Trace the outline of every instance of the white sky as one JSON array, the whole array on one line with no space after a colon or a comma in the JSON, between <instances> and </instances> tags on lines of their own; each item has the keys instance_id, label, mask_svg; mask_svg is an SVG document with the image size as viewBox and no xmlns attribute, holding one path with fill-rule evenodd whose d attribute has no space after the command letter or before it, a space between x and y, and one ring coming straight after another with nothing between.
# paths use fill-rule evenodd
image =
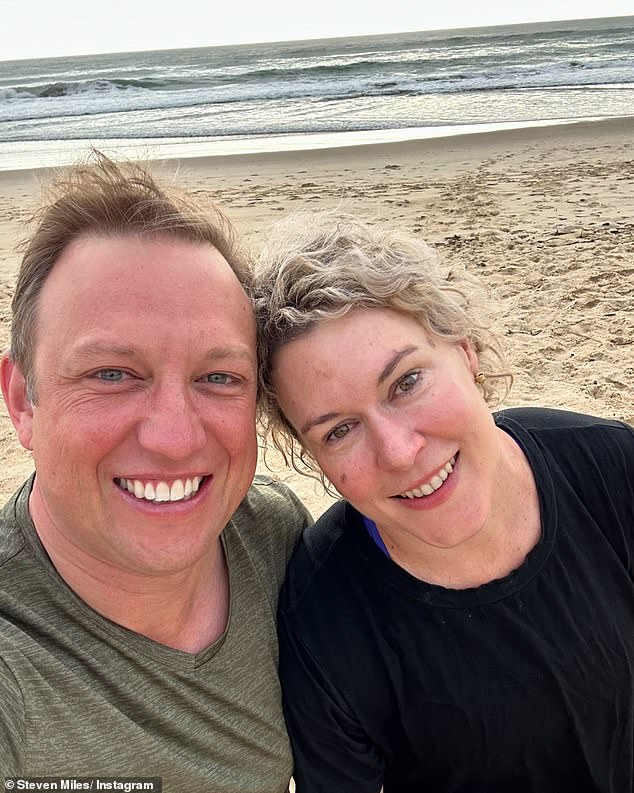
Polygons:
<instances>
[{"instance_id":1,"label":"white sky","mask_svg":"<svg viewBox=\"0 0 634 793\"><path fill-rule=\"evenodd\" d=\"M478 26L626 15L634 14L634 0L309 0L235 0L221 3L216 0L1 0L0 5L0 60L81 54L204 46L227 44Z\"/></svg>"}]
</instances>

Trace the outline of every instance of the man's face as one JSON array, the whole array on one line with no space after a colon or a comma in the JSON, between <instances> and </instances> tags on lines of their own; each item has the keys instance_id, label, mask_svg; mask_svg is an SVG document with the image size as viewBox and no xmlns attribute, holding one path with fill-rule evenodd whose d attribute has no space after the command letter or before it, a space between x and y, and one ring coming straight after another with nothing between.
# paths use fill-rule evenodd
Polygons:
<instances>
[{"instance_id":1,"label":"man's face","mask_svg":"<svg viewBox=\"0 0 634 793\"><path fill-rule=\"evenodd\" d=\"M79 553L117 569L150 574L188 569L203 557L246 493L254 473L256 461L255 412L256 388L255 326L248 298L224 258L211 246L164 238L83 236L66 248L40 292L34 364L36 403L16 424L22 443L33 451L37 476L29 507L41 537L63 536Z\"/></svg>"}]
</instances>

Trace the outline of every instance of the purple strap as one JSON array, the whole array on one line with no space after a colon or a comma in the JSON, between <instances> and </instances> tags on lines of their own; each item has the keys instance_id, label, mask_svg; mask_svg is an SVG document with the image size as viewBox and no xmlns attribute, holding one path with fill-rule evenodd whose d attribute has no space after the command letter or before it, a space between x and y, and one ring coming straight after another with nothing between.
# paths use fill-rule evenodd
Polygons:
<instances>
[{"instance_id":1,"label":"purple strap","mask_svg":"<svg viewBox=\"0 0 634 793\"><path fill-rule=\"evenodd\" d=\"M375 523L368 518L364 516L363 517L364 524L370 536L381 551L390 559L390 555L387 549Z\"/></svg>"}]
</instances>

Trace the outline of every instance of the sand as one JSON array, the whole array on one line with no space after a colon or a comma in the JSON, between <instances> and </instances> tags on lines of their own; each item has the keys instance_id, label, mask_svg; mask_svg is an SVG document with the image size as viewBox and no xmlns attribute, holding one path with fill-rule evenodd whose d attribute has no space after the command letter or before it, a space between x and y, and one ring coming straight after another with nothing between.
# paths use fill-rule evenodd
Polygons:
<instances>
[{"instance_id":1,"label":"sand","mask_svg":"<svg viewBox=\"0 0 634 793\"><path fill-rule=\"evenodd\" d=\"M434 245L445 262L463 267L483 278L495 296L500 310L497 321L504 334L516 382L506 405L540 405L570 409L634 422L634 117L621 119L368 146L268 154L164 161L155 165L159 174L177 177L189 187L218 201L254 248L279 218L298 208L339 209L377 220L396 222ZM6 346L12 288L18 262L15 245L23 233L22 221L36 204L40 182L48 177L46 171L0 171L0 342ZM32 468L30 456L20 448L5 411L0 416L0 499L4 501ZM276 463L274 472L300 494L316 517L330 501L319 486Z\"/></svg>"}]
</instances>

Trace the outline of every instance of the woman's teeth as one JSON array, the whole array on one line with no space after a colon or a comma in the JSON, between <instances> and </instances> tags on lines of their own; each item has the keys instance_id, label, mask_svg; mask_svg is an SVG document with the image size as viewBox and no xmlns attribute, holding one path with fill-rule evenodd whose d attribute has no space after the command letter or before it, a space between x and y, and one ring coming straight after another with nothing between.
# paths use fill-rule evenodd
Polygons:
<instances>
[{"instance_id":1,"label":"woman's teeth","mask_svg":"<svg viewBox=\"0 0 634 793\"><path fill-rule=\"evenodd\" d=\"M444 482L452 472L456 459L454 455L432 478L429 482L425 483L414 489L406 491L399 496L402 498L407 498L412 499L430 495L441 487Z\"/></svg>"}]
</instances>

